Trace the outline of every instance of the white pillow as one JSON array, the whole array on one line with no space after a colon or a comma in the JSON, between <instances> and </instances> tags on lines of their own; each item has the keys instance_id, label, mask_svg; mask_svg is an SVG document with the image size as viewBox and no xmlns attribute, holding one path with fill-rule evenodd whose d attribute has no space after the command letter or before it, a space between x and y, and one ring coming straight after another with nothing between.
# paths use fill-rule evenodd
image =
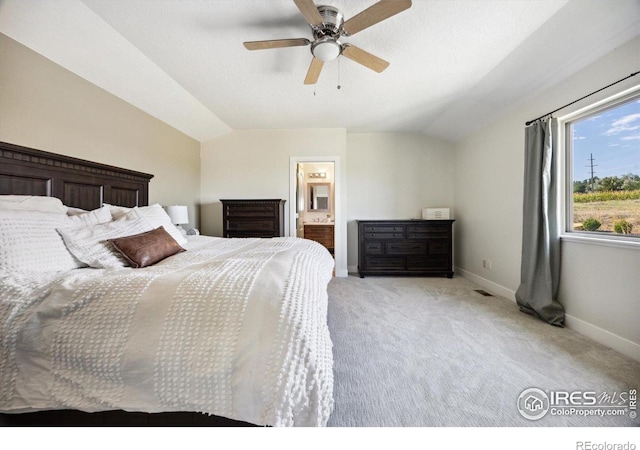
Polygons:
<instances>
[{"instance_id":1,"label":"white pillow","mask_svg":"<svg viewBox=\"0 0 640 450\"><path fill-rule=\"evenodd\" d=\"M55 197L40 196L6 195L0 195L0 210L24 210L50 213L67 214L67 206L63 205L62 201Z\"/></svg>"},{"instance_id":2,"label":"white pillow","mask_svg":"<svg viewBox=\"0 0 640 450\"><path fill-rule=\"evenodd\" d=\"M161 226L182 246L188 242L185 236L180 231L171 221L171 219L162 206L158 204L154 204L146 207L135 207L128 212L125 217L128 220L139 218L145 218L156 228Z\"/></svg>"},{"instance_id":3,"label":"white pillow","mask_svg":"<svg viewBox=\"0 0 640 450\"><path fill-rule=\"evenodd\" d=\"M119 220L125 217L132 209L132 208L117 206L104 203L103 206L105 206L109 207L113 220Z\"/></svg>"},{"instance_id":4,"label":"white pillow","mask_svg":"<svg viewBox=\"0 0 640 450\"><path fill-rule=\"evenodd\" d=\"M0 270L15 272L30 271L34 272L57 271L65 271L84 266L76 260L68 250L60 235L56 232L56 228L65 226L68 217L64 214L22 210L0 210Z\"/></svg>"},{"instance_id":5,"label":"white pillow","mask_svg":"<svg viewBox=\"0 0 640 450\"><path fill-rule=\"evenodd\" d=\"M90 211L88 211L83 209L72 207L67 207L67 215L69 216L73 216L86 213Z\"/></svg>"},{"instance_id":6,"label":"white pillow","mask_svg":"<svg viewBox=\"0 0 640 450\"><path fill-rule=\"evenodd\" d=\"M64 240L68 250L79 260L91 267L98 268L110 268L123 267L129 265L126 261L112 246L107 240L110 239L129 236L149 231L155 228L150 222L142 218L133 220L119 220L87 227L59 228L58 231Z\"/></svg>"},{"instance_id":7,"label":"white pillow","mask_svg":"<svg viewBox=\"0 0 640 450\"><path fill-rule=\"evenodd\" d=\"M90 226L113 221L109 206L104 206L102 207L91 211L78 214L67 215L65 226Z\"/></svg>"}]
</instances>

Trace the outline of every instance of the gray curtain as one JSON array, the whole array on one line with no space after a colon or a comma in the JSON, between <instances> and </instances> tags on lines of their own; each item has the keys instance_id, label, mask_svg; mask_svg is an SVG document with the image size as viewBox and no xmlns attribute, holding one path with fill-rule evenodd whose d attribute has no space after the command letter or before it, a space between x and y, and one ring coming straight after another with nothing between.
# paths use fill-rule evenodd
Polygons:
<instances>
[{"instance_id":1,"label":"gray curtain","mask_svg":"<svg viewBox=\"0 0 640 450\"><path fill-rule=\"evenodd\" d=\"M557 157L557 120L550 118L536 121L525 129L525 174L523 212L523 229L521 275L521 283L516 292L516 300L522 311L536 316L553 325L562 326L564 322L564 308L557 300L560 269L560 247L557 211L557 182L555 174Z\"/></svg>"}]
</instances>

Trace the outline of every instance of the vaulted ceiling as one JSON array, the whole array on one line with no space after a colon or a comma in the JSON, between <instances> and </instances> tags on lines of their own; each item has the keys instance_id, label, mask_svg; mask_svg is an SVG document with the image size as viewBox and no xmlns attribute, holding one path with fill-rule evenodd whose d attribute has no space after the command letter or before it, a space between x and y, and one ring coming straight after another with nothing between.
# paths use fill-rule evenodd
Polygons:
<instances>
[{"instance_id":1,"label":"vaulted ceiling","mask_svg":"<svg viewBox=\"0 0 640 450\"><path fill-rule=\"evenodd\" d=\"M292 0L0 0L0 31L64 67L202 142L233 130L275 128L345 128L351 132L405 132L420 133L455 141L579 70L640 33L640 1L631 0L414 0L411 8L343 40L390 62L389 68L379 74L344 57L326 63L316 85L302 84L312 58L309 46L249 51L242 45L244 41L292 38L313 39L311 29ZM349 18L374 4L378 0L325 0ZM629 74L613 73L603 84Z\"/></svg>"}]
</instances>

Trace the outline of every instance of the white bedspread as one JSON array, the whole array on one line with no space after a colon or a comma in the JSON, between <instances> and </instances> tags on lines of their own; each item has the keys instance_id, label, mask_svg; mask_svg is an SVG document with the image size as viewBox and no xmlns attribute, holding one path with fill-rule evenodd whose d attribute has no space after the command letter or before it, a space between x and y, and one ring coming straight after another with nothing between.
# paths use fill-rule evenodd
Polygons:
<instances>
[{"instance_id":1,"label":"white bedspread","mask_svg":"<svg viewBox=\"0 0 640 450\"><path fill-rule=\"evenodd\" d=\"M285 426L325 426L333 406L332 346L327 325L327 289L334 263L326 249L315 242L294 238L254 239L231 239L191 237L187 250L146 269L76 269L69 272L18 276L0 273L0 324L3 328L0 349L0 412L20 412L47 409L76 409L86 411L121 409L129 411L198 411L262 425Z\"/></svg>"}]
</instances>

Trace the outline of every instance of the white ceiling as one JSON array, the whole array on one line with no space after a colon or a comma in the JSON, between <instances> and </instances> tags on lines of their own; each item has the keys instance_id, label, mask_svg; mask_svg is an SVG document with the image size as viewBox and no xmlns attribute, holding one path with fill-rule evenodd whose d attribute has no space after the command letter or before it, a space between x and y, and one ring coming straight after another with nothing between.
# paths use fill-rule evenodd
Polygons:
<instances>
[{"instance_id":1,"label":"white ceiling","mask_svg":"<svg viewBox=\"0 0 640 450\"><path fill-rule=\"evenodd\" d=\"M0 31L63 66L202 142L235 129L345 128L351 132L395 131L420 133L455 141L570 75L640 33L640 0L414 0L412 8L343 40L391 62L389 68L380 75L343 57L325 65L317 86L302 84L312 57L308 46L248 52L242 45L243 41L288 38L312 38L310 29L292 0L0 0ZM325 0L350 18L377 0ZM612 73L610 82L629 74Z\"/></svg>"}]
</instances>

